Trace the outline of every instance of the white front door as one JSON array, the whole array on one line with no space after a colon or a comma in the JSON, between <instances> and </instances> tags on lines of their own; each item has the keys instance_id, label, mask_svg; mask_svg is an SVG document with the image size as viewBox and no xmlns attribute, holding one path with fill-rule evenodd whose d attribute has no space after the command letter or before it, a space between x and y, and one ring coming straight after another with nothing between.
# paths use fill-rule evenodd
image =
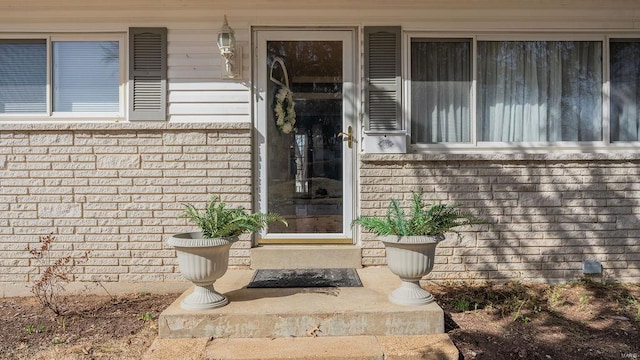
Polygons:
<instances>
[{"instance_id":1,"label":"white front door","mask_svg":"<svg viewBox=\"0 0 640 360\"><path fill-rule=\"evenodd\" d=\"M257 158L259 167L257 186L259 211L279 213L287 219L289 226L273 225L258 237L258 243L352 243L351 227L354 199L354 154L356 147L349 137L355 133L356 96L355 91L355 30L327 30L285 29L279 30L258 30L253 34L256 45L254 74L258 150Z\"/></svg>"}]
</instances>

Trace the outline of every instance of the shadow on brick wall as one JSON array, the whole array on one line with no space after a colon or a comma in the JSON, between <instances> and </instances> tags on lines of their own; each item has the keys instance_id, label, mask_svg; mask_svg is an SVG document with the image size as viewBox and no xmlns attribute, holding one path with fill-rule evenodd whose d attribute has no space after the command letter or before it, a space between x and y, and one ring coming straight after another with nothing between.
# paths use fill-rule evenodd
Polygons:
<instances>
[{"instance_id":1,"label":"shadow on brick wall","mask_svg":"<svg viewBox=\"0 0 640 360\"><path fill-rule=\"evenodd\" d=\"M401 161L379 161L382 157L364 163L362 198L363 212L376 213L382 201L376 195L403 199L406 206L413 190L424 189L426 199L459 203L463 207L489 221L491 225L485 225L464 230L461 238L451 236L439 245L437 264L429 278L433 280L515 280L552 282L572 280L583 276L582 261L595 260L602 264L604 278L630 282L640 282L640 245L637 240L640 233L640 185L636 182L640 172L640 157L630 154L523 154L453 155L412 155ZM376 169L388 169L389 164L394 167L392 180L379 183L374 180ZM392 193L383 194L392 187Z\"/></svg>"}]
</instances>

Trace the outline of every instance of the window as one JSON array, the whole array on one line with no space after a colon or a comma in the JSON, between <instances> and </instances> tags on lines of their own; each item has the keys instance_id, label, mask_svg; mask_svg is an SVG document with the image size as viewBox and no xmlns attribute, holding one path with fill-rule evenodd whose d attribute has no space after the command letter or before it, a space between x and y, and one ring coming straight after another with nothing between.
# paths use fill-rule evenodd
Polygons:
<instances>
[{"instance_id":1,"label":"window","mask_svg":"<svg viewBox=\"0 0 640 360\"><path fill-rule=\"evenodd\" d=\"M610 108L611 130L611 141L640 141L640 40L624 39L613 39L610 43L610 70L611 98Z\"/></svg>"},{"instance_id":2,"label":"window","mask_svg":"<svg viewBox=\"0 0 640 360\"><path fill-rule=\"evenodd\" d=\"M0 114L41 113L47 112L47 99L46 44L46 40L0 40Z\"/></svg>"},{"instance_id":3,"label":"window","mask_svg":"<svg viewBox=\"0 0 640 360\"><path fill-rule=\"evenodd\" d=\"M470 142L471 127L471 40L437 40L415 39L411 43L411 119L412 139L413 143Z\"/></svg>"},{"instance_id":4,"label":"window","mask_svg":"<svg viewBox=\"0 0 640 360\"><path fill-rule=\"evenodd\" d=\"M478 141L502 142L602 141L602 42L550 41L479 41L477 45L478 88L477 93Z\"/></svg>"},{"instance_id":5,"label":"window","mask_svg":"<svg viewBox=\"0 0 640 360\"><path fill-rule=\"evenodd\" d=\"M120 80L119 45L118 41L53 41L52 60L53 112L119 112L119 84Z\"/></svg>"},{"instance_id":6,"label":"window","mask_svg":"<svg viewBox=\"0 0 640 360\"><path fill-rule=\"evenodd\" d=\"M536 40L508 41L488 39L430 38L409 36L409 78L407 95L411 142L417 145L448 144L470 145L513 144L539 144L578 143L605 144L609 142L640 142L640 39L611 39L607 48L603 40ZM610 86L610 97L605 97L603 89L608 82ZM607 61L610 69L604 72ZM606 114L602 109L611 109Z\"/></svg>"},{"instance_id":7,"label":"window","mask_svg":"<svg viewBox=\"0 0 640 360\"><path fill-rule=\"evenodd\" d=\"M0 40L0 115L9 115L26 114L48 116L121 116L123 110L121 85L123 72L121 57L122 49L122 39L113 37L79 40L56 36L43 39L34 39Z\"/></svg>"}]
</instances>

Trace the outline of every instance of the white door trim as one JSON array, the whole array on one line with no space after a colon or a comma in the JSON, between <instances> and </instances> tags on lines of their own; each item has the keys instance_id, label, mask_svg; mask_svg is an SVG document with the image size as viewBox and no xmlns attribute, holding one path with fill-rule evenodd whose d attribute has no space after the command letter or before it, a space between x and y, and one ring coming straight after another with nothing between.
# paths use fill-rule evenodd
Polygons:
<instances>
[{"instance_id":1,"label":"white door trim","mask_svg":"<svg viewBox=\"0 0 640 360\"><path fill-rule=\"evenodd\" d=\"M267 54L267 41L343 41L343 130L350 126L353 130L353 135L355 139L358 133L357 114L359 103L357 89L358 76L357 67L357 29L326 29L288 28L276 29L255 29L253 33L254 48L253 65L253 95L254 119L256 129L255 144L258 151L255 157L256 171L255 192L256 210L264 212L268 211L267 204L267 175L263 160L267 150L266 133L266 126L267 110L269 102L266 98L267 80L266 58ZM265 232L257 234L258 242L264 243L276 239L285 242L322 243L341 242L354 244L354 238L351 226L351 221L355 214L355 206L357 199L356 168L357 138L350 150L345 144L343 148L343 233L319 234L300 233L282 234L269 234Z\"/></svg>"}]
</instances>

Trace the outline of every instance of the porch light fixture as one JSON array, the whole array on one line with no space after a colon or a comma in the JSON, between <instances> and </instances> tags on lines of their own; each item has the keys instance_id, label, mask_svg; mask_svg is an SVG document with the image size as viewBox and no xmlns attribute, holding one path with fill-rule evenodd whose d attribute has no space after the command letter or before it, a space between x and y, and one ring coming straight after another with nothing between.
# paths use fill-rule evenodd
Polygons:
<instances>
[{"instance_id":1,"label":"porch light fixture","mask_svg":"<svg viewBox=\"0 0 640 360\"><path fill-rule=\"evenodd\" d=\"M222 27L219 31L217 37L217 45L220 51L221 56L225 59L225 63L226 77L235 78L237 74L234 68L234 57L236 50L236 40L234 34L234 30L229 27L226 16L225 14L224 18L224 22Z\"/></svg>"}]
</instances>

